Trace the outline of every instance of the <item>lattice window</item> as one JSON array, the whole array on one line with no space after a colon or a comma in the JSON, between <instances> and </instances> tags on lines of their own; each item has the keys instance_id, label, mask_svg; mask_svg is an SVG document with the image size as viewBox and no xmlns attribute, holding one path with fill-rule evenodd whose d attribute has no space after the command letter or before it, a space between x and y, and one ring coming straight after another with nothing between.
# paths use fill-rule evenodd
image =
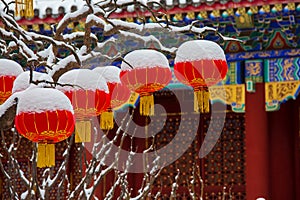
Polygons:
<instances>
[{"instance_id":1,"label":"lattice window","mask_svg":"<svg viewBox=\"0 0 300 200\"><path fill-rule=\"evenodd\" d=\"M237 199L245 199L245 140L245 127L244 123L245 123L243 114L227 113L225 122L221 137L211 152L207 156L204 160L203 158L204 166L203 175L205 179L206 190L215 192L206 192L206 199L220 199L223 194L223 187L227 187L226 192L228 192L231 187L232 195ZM209 124L209 118L206 116L204 116L204 132L206 132ZM217 123L224 123L222 119Z\"/></svg>"},{"instance_id":2,"label":"lattice window","mask_svg":"<svg viewBox=\"0 0 300 200\"><path fill-rule=\"evenodd\" d=\"M173 183L178 172L177 169L180 169L180 175L177 183L179 186L177 193L176 199L190 199L188 192L188 187L191 186L192 174L193 174L194 166L199 165L197 157L198 151L198 141L195 137L195 133L192 133L191 127L199 127L199 120L196 120L197 115L173 115L167 117L165 124L163 128L155 137L155 145L157 149L159 149L169 144L171 141L175 143L174 148L174 154L170 153L164 156L174 157L178 158L174 162L163 169L160 175L156 180L151 199L153 199L157 191L163 192L159 199L170 199L170 195ZM154 127L161 122L164 117L153 117L152 125ZM193 141L189 146L187 150L181 156L176 150L183 148L191 142L189 141ZM194 186L199 188L199 180L197 176L194 182ZM183 137L175 137L178 132L179 126L182 133Z\"/></svg>"},{"instance_id":3,"label":"lattice window","mask_svg":"<svg viewBox=\"0 0 300 200\"><path fill-rule=\"evenodd\" d=\"M9 184L13 184L16 192L19 196L24 192L27 191L26 185L21 178L20 173L14 173L11 163L9 163L7 155L3 147L1 150L1 154L4 155L4 159L2 161L5 171L10 175L10 181L0 172L1 179L0 184L1 182L1 199L11 199L9 188ZM14 158L18 160L18 163L26 178L29 179L32 177L32 164L29 159L32 157L32 153L33 143L27 139L15 134L16 140L17 142L19 137L21 138L20 143L16 152ZM48 199L60 199L65 196L66 188L67 183L64 178L65 174L63 172L58 179L58 181L56 185L52 187L49 193L50 194ZM63 153L66 147L66 141L55 144L56 158L56 165L48 172L52 175L49 177L53 178L57 173L56 173L60 166L61 166ZM37 174L38 180L40 187L42 184L42 180L43 174L48 175L47 173L44 173L45 168L37 168ZM7 144L11 143L13 139L13 133L8 130L5 134L5 140ZM59 186L57 185L61 182L64 182ZM68 174L68 168L66 172Z\"/></svg>"},{"instance_id":4,"label":"lattice window","mask_svg":"<svg viewBox=\"0 0 300 200\"><path fill-rule=\"evenodd\" d=\"M156 148L160 148L166 145L175 138L179 126L187 126L185 127L181 127L184 131L187 137L191 136L191 126L199 126L198 135L188 149L182 156L169 166L165 167L155 183L155 191L162 191L163 193L160 199L169 199L171 190L172 184L177 173L177 168L180 168L181 174L178 183L180 185L180 189L178 190L177 199L190 199L188 192L188 180L190 180L193 173L193 168L195 161L201 169L201 174L205 185L204 192L204 199L222 199L224 194L227 198L231 195L233 199L246 199L245 190L245 145L244 141L245 137L244 114L227 113L225 123L222 117L216 116L217 118L215 126L224 127L221 135L217 143L213 149L205 158L201 159L198 158L199 148L202 143L208 128L210 121L210 116L202 114L200 124L196 119L196 115L181 115L168 117L165 124L164 128L156 135L155 140ZM163 117L156 117L152 122L153 127L160 123ZM200 191L199 179L196 179L195 188ZM176 148L180 148L185 141L178 141ZM153 192L152 199L154 196L155 192ZM227 188L223 191L224 186ZM199 198L199 191L197 195ZM157 131L155 128L153 131ZM176 155L168 155L172 156Z\"/></svg>"}]
</instances>

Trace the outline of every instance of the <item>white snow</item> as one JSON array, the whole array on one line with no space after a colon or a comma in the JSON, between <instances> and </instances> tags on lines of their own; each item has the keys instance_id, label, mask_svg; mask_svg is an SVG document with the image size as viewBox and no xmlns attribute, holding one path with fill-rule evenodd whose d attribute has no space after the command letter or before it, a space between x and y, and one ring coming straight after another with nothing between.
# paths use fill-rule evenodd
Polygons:
<instances>
[{"instance_id":1,"label":"white snow","mask_svg":"<svg viewBox=\"0 0 300 200\"><path fill-rule=\"evenodd\" d=\"M90 23L92 21L96 22L98 24L105 26L107 24L104 20L97 16L93 14L89 14L91 15L88 15L85 22L88 23Z\"/></svg>"},{"instance_id":2,"label":"white snow","mask_svg":"<svg viewBox=\"0 0 300 200\"><path fill-rule=\"evenodd\" d=\"M28 71L22 73L18 76L17 77L14 82L12 91L13 93L21 91L27 89L30 85L29 81L30 77L30 72ZM54 82L52 78L47 74L34 71L33 72L33 81L43 81ZM43 82L38 84L39 87L44 87L50 84Z\"/></svg>"},{"instance_id":3,"label":"white snow","mask_svg":"<svg viewBox=\"0 0 300 200\"><path fill-rule=\"evenodd\" d=\"M139 68L158 67L169 68L169 65L168 60L165 55L157 51L149 49L142 49L140 50L135 50L127 54L124 58L124 60L130 64L133 68ZM123 62L122 62L121 66L121 70L130 70L132 69L127 63Z\"/></svg>"},{"instance_id":4,"label":"white snow","mask_svg":"<svg viewBox=\"0 0 300 200\"><path fill-rule=\"evenodd\" d=\"M26 199L28 195L28 190L26 190L26 191L22 193L20 197L22 198L20 199Z\"/></svg>"},{"instance_id":5,"label":"white snow","mask_svg":"<svg viewBox=\"0 0 300 200\"><path fill-rule=\"evenodd\" d=\"M154 42L158 44L161 50L168 52L174 53L177 49L176 47L166 48L168 47L163 46L159 40L153 35L146 35L148 36L141 35L127 31L125 31L119 30L119 34L125 37L131 37L131 38L144 41L144 43L145 45L150 42Z\"/></svg>"},{"instance_id":6,"label":"white snow","mask_svg":"<svg viewBox=\"0 0 300 200\"><path fill-rule=\"evenodd\" d=\"M222 60L226 60L226 58L223 49L216 43L211 41L205 40L191 40L193 41L188 41L184 43L180 46L179 47L176 53L175 62L175 63L179 62L183 62L199 60L207 59Z\"/></svg>"},{"instance_id":7,"label":"white snow","mask_svg":"<svg viewBox=\"0 0 300 200\"><path fill-rule=\"evenodd\" d=\"M58 89L62 91L71 91L83 89L86 90L93 90L91 91L99 90L106 91L104 92L109 93L108 87L104 78L103 77L98 75L98 73L94 73L92 70L86 69L75 69L69 71L65 73L58 79L58 83L61 84L68 84L72 86L57 86L57 90Z\"/></svg>"},{"instance_id":8,"label":"white snow","mask_svg":"<svg viewBox=\"0 0 300 200\"><path fill-rule=\"evenodd\" d=\"M116 4L118 5L122 5L127 4L138 2L142 4L143 5L147 6L147 3L156 3L154 2L159 3L161 3L161 0L116 0Z\"/></svg>"},{"instance_id":9,"label":"white snow","mask_svg":"<svg viewBox=\"0 0 300 200\"><path fill-rule=\"evenodd\" d=\"M31 112L40 113L46 111L65 110L69 111L73 113L73 108L71 103L67 96L59 90L50 88L38 88L38 87L34 85L29 85L31 86L22 92L17 93L15 93L20 95L18 95L19 101L18 99L17 114L19 114L25 112L29 113Z\"/></svg>"},{"instance_id":10,"label":"white snow","mask_svg":"<svg viewBox=\"0 0 300 200\"><path fill-rule=\"evenodd\" d=\"M127 11L130 12L134 12L135 10L135 6L134 5L131 5L127 6Z\"/></svg>"},{"instance_id":11,"label":"white snow","mask_svg":"<svg viewBox=\"0 0 300 200\"><path fill-rule=\"evenodd\" d=\"M0 59L0 76L6 75L7 76L17 76L23 72L23 70L21 66L21 65L16 62L12 60L6 59Z\"/></svg>"},{"instance_id":12,"label":"white snow","mask_svg":"<svg viewBox=\"0 0 300 200\"><path fill-rule=\"evenodd\" d=\"M44 18L46 14L46 9L51 7L53 14L58 14L58 11L59 7L63 7L65 8L65 12L67 13L71 12L71 8L72 6L76 6L79 9L85 5L85 1L81 0L37 0L39 1L34 1L34 8L39 9L40 13L40 18Z\"/></svg>"},{"instance_id":13,"label":"white snow","mask_svg":"<svg viewBox=\"0 0 300 200\"><path fill-rule=\"evenodd\" d=\"M99 74L99 75L104 77L107 82L112 83L120 83L120 77L119 77L121 69L115 66L106 66L102 67L97 67L92 70L93 71Z\"/></svg>"},{"instance_id":14,"label":"white snow","mask_svg":"<svg viewBox=\"0 0 300 200\"><path fill-rule=\"evenodd\" d=\"M64 16L62 20L58 23L57 28L58 28L64 23L71 18L74 18L79 15L88 11L89 9L89 7L83 5L86 5L84 4L82 5L79 6L81 7L77 6L79 7L77 11L76 9L76 11L71 13L72 12L67 12Z\"/></svg>"},{"instance_id":15,"label":"white snow","mask_svg":"<svg viewBox=\"0 0 300 200\"><path fill-rule=\"evenodd\" d=\"M45 190L43 189L39 189L39 192L42 198L44 199L45 197Z\"/></svg>"},{"instance_id":16,"label":"white snow","mask_svg":"<svg viewBox=\"0 0 300 200\"><path fill-rule=\"evenodd\" d=\"M168 6L172 6L173 4L173 0L166 0L166 5Z\"/></svg>"},{"instance_id":17,"label":"white snow","mask_svg":"<svg viewBox=\"0 0 300 200\"><path fill-rule=\"evenodd\" d=\"M68 64L72 62L76 62L76 60L74 56L72 55L70 55L64 58L54 65L53 64L52 69L49 69L48 72L49 75L52 76L56 73L55 72L59 71L61 69L65 68Z\"/></svg>"},{"instance_id":18,"label":"white snow","mask_svg":"<svg viewBox=\"0 0 300 200\"><path fill-rule=\"evenodd\" d=\"M182 4L186 4L187 3L186 0L179 0L179 3Z\"/></svg>"}]
</instances>

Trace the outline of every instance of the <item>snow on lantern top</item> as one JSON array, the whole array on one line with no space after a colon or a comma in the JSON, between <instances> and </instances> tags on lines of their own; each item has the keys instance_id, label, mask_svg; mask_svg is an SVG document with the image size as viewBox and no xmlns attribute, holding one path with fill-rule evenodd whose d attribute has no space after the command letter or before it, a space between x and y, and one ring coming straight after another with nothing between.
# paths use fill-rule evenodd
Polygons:
<instances>
[{"instance_id":1,"label":"snow on lantern top","mask_svg":"<svg viewBox=\"0 0 300 200\"><path fill-rule=\"evenodd\" d=\"M30 86L29 80L30 78L30 72L28 71L26 71L17 76L17 77L14 82L12 90L13 93L25 90L26 89ZM47 74L33 71L33 81L41 81L54 82L52 78L52 77ZM44 82L42 82L37 85L40 87L44 87L48 85L50 85Z\"/></svg>"},{"instance_id":2,"label":"snow on lantern top","mask_svg":"<svg viewBox=\"0 0 300 200\"><path fill-rule=\"evenodd\" d=\"M58 84L62 84L57 86L57 90L58 89L65 92L66 91L73 91L82 89L85 90L90 90L94 91L99 90L106 91L104 92L109 93L108 87L104 78L97 73L95 73L91 70L87 69L75 69L67 72L62 75L58 80Z\"/></svg>"},{"instance_id":3,"label":"snow on lantern top","mask_svg":"<svg viewBox=\"0 0 300 200\"><path fill-rule=\"evenodd\" d=\"M23 69L22 69L21 65L16 62L12 60L6 59L0 59L0 76L17 76L23 72Z\"/></svg>"},{"instance_id":4,"label":"snow on lantern top","mask_svg":"<svg viewBox=\"0 0 300 200\"><path fill-rule=\"evenodd\" d=\"M121 69L125 71L128 70L132 70L132 68L141 68L156 67L169 68L169 64L168 60L165 55L160 52L154 50L148 49L142 49L140 50L135 50L127 54L124 58L124 59L127 63L123 62L122 61L121 68ZM128 62L131 66L127 64Z\"/></svg>"},{"instance_id":5,"label":"snow on lantern top","mask_svg":"<svg viewBox=\"0 0 300 200\"><path fill-rule=\"evenodd\" d=\"M223 49L216 43L211 41L205 40L191 40L193 41L188 41L184 43L180 46L179 47L176 53L175 62L175 63L182 62L187 62L192 61L209 59L210 60L226 60L226 58Z\"/></svg>"},{"instance_id":6,"label":"snow on lantern top","mask_svg":"<svg viewBox=\"0 0 300 200\"><path fill-rule=\"evenodd\" d=\"M70 101L66 95L60 91L56 89L50 88L38 88L38 87L34 85L30 85L30 87L23 91L22 92L19 96L17 110L17 114L25 113L41 113L47 111L66 110L71 112L74 113L72 105Z\"/></svg>"},{"instance_id":7,"label":"snow on lantern top","mask_svg":"<svg viewBox=\"0 0 300 200\"><path fill-rule=\"evenodd\" d=\"M92 70L93 71L94 71L105 78L106 81L110 83L121 83L119 75L120 75L120 73L121 69L115 66L106 66L102 67L97 67Z\"/></svg>"}]
</instances>

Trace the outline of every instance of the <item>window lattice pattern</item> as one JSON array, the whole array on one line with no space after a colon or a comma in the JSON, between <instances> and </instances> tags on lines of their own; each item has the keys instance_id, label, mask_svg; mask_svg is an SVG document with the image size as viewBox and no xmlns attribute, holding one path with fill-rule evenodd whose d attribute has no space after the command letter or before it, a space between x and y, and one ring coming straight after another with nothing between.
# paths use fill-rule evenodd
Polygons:
<instances>
[{"instance_id":1,"label":"window lattice pattern","mask_svg":"<svg viewBox=\"0 0 300 200\"><path fill-rule=\"evenodd\" d=\"M166 190L170 189L177 173L177 169L180 169L180 174L179 178L178 183L181 187L187 187L190 180L190 177L192 173L195 160L196 150L196 144L195 140L191 145L188 144L189 140L193 141L195 134L190 132L191 130L188 129L189 126L198 126L198 122L191 117L187 118L178 116L176 117L168 117L165 123L163 130L156 135L155 140L155 144L157 149L161 148L164 146L169 144L172 139L175 144L174 147L174 152L166 152L164 156L180 158L175 160L172 164L165 167L156 181L156 185L165 189ZM183 133L184 137L179 138L175 137L179 126L187 126L180 128L186 131ZM185 148L186 145L189 145L187 152L186 150L182 156L177 151L181 148ZM156 124L162 119L158 118L152 123L155 128Z\"/></svg>"},{"instance_id":2,"label":"window lattice pattern","mask_svg":"<svg viewBox=\"0 0 300 200\"><path fill-rule=\"evenodd\" d=\"M194 162L200 169L202 178L204 179L204 199L221 199L224 195L228 199L230 196L234 199L246 199L245 186L245 146L244 141L245 137L244 122L244 114L227 113L225 123L222 117L216 116L215 125L221 127L222 133L212 151L204 159L199 159L198 154L201 145L205 137L210 121L210 115L202 115L199 123L193 115L180 115L167 118L163 129L157 126L163 118L159 117L152 121L153 131L159 132L155 138L155 144L157 149L169 144L169 141L176 140L176 135L180 125L186 127L181 127L187 139L193 135L191 132L191 126L199 126L198 133L192 144L190 145L188 150L182 155L174 155L170 154L167 156L175 156L179 158L169 166L165 167L155 182L155 188L151 197L154 198L156 192L161 190L162 194L160 199L170 199L172 185L179 167L181 174L178 183L180 186L176 199L191 199L188 193L188 189L191 188L190 180L193 175ZM199 179L197 175L194 185L197 191L200 191ZM181 148L185 141L180 139L176 148ZM199 199L199 192L196 194Z\"/></svg>"},{"instance_id":3,"label":"window lattice pattern","mask_svg":"<svg viewBox=\"0 0 300 200\"><path fill-rule=\"evenodd\" d=\"M9 179L0 172L1 186L0 195L1 199L15 199L11 195L9 191L9 186L11 184L19 197L28 190L26 184L21 177L21 173L16 173L14 169L10 159L8 159L8 155L3 147L2 149L1 147L0 152L3 156L5 158L1 161L5 170L9 176ZM17 150L14 154L13 157L18 160L19 168L23 172L23 176L27 179L32 179L32 164L30 158L32 157L33 143L27 139L17 134L16 133L13 140L13 132L8 131L4 133L5 137L5 143L10 144L14 139L15 143L15 146L19 146ZM48 171L50 172L45 173L46 168L37 168L38 185L41 186L42 182L43 176L48 177L48 174L50 173L51 180L55 176L62 163L62 157L67 144L64 140L63 142L55 143L56 165ZM48 199L61 199L65 196L67 182L64 177L66 173L62 173L58 178L56 184L50 188ZM20 137L20 144L18 145L17 144ZM68 175L68 168L66 172ZM60 186L57 185L60 184Z\"/></svg>"},{"instance_id":4,"label":"window lattice pattern","mask_svg":"<svg viewBox=\"0 0 300 200\"><path fill-rule=\"evenodd\" d=\"M219 199L223 196L222 188L226 186L226 191L228 194L229 188L231 188L232 194L235 198L233 199L245 199L245 164L245 142L244 144L245 134L244 115L242 114L227 113L225 122L221 137L211 152L207 156L203 161L204 163L204 169L205 185L210 189L214 188L219 191L210 193L206 193L206 199ZM204 117L204 134L207 131L209 123L208 117ZM222 125L222 119L219 123Z\"/></svg>"},{"instance_id":5,"label":"window lattice pattern","mask_svg":"<svg viewBox=\"0 0 300 200\"><path fill-rule=\"evenodd\" d=\"M2 199L13 199L9 191L9 184L11 184L14 186L15 190L19 197L23 194L22 193L26 192L27 190L26 186L23 180L19 174L12 174L10 180L6 179L8 178L3 178L2 192ZM65 195L67 182L65 180L63 185L62 183L59 188L57 183L54 187L52 187L50 191L49 192L49 198L47 198L51 200L62 199ZM31 163L29 162L19 162L20 169L24 172L24 176L28 179L31 177ZM53 174L49 177L53 178L60 166L62 161L56 160L56 164L54 168L52 169L51 174ZM37 175L38 175L39 182L39 186L43 185L41 180L45 169L38 169ZM10 172L11 166L5 163L4 168L7 172ZM64 178L64 174L62 174L58 179L58 183L60 183Z\"/></svg>"}]
</instances>

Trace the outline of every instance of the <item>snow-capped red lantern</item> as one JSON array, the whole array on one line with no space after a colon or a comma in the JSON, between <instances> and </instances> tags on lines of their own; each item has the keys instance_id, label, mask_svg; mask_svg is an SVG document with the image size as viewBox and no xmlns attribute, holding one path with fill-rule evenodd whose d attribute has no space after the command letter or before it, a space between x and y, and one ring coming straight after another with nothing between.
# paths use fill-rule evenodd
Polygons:
<instances>
[{"instance_id":1,"label":"snow-capped red lantern","mask_svg":"<svg viewBox=\"0 0 300 200\"><path fill-rule=\"evenodd\" d=\"M104 78L95 73L91 70L87 69L74 69L63 74L58 80L58 84L57 89L63 91L70 100L73 106L75 115L76 122L75 129L75 142L91 142L91 125L90 118L96 116L100 115L102 112L106 111L109 106L110 99L108 87Z\"/></svg>"},{"instance_id":2,"label":"snow-capped red lantern","mask_svg":"<svg viewBox=\"0 0 300 200\"><path fill-rule=\"evenodd\" d=\"M12 93L18 92L22 91L26 89L30 86L30 71L26 71L18 75L13 84ZM52 86L48 83L52 83L54 82L52 78L52 77L47 74L39 72L33 71L32 74L32 80L35 81L40 82L39 84L38 82L38 87L48 87Z\"/></svg>"},{"instance_id":3,"label":"snow-capped red lantern","mask_svg":"<svg viewBox=\"0 0 300 200\"><path fill-rule=\"evenodd\" d=\"M228 68L225 55L223 49L216 43L211 41L203 40L194 40L192 41L188 41L182 44L178 49L176 53L175 61L174 70L175 75L179 81L189 86L193 87L194 91L194 112L200 112L205 113L209 112L209 101L210 97L209 92L207 88L221 81L226 75Z\"/></svg>"},{"instance_id":4,"label":"snow-capped red lantern","mask_svg":"<svg viewBox=\"0 0 300 200\"><path fill-rule=\"evenodd\" d=\"M37 167L49 167L55 165L55 143L62 141L69 137L74 131L75 120L74 113L70 100L60 91L50 88L39 88L33 85L19 95L16 117L15 118L15 127L19 134L32 141L38 143Z\"/></svg>"},{"instance_id":5,"label":"snow-capped red lantern","mask_svg":"<svg viewBox=\"0 0 300 200\"><path fill-rule=\"evenodd\" d=\"M92 70L97 73L101 76L104 77L108 86L110 97L110 104L107 110L101 114L100 126L102 130L103 129L108 130L113 128L114 123L113 122L113 109L118 107L125 103L126 103L130 96L130 91L125 85L121 83L120 78L120 72L121 72L120 68L119 68L115 66L106 66L102 67L97 67Z\"/></svg>"},{"instance_id":6,"label":"snow-capped red lantern","mask_svg":"<svg viewBox=\"0 0 300 200\"><path fill-rule=\"evenodd\" d=\"M121 82L129 88L133 92L137 92L140 96L140 115L147 116L154 115L154 98L152 93L159 90L164 88L171 80L172 76L168 60L165 55L157 51L148 49L143 49L141 50L136 50L129 53L123 59L127 62L122 62L121 67L121 71L120 76Z\"/></svg>"},{"instance_id":7,"label":"snow-capped red lantern","mask_svg":"<svg viewBox=\"0 0 300 200\"><path fill-rule=\"evenodd\" d=\"M12 60L4 59L0 59L0 105L4 103L9 96L11 96L12 92L13 85L14 81L18 75L22 73L23 71L22 67L16 62Z\"/></svg>"}]
</instances>

